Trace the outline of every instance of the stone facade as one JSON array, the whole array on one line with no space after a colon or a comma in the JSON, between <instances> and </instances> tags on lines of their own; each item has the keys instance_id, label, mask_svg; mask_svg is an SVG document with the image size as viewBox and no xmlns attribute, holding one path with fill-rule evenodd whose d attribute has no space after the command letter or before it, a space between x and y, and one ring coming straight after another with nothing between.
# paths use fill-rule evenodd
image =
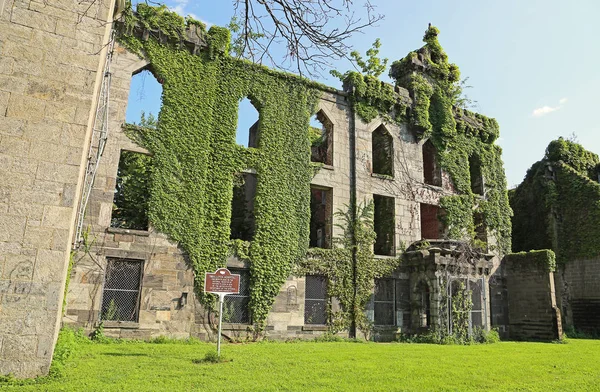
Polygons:
<instances>
[{"instance_id":1,"label":"stone facade","mask_svg":"<svg viewBox=\"0 0 600 392\"><path fill-rule=\"evenodd\" d=\"M74 0L45 1L41 0L2 0L0 7L0 374L12 373L19 377L30 377L46 373L49 367L60 321L60 314L81 177L87 152L86 143L90 134L93 109L104 56L104 48L110 30L106 22L112 18L113 8L108 2L87 3Z\"/></svg>"},{"instance_id":2,"label":"stone facade","mask_svg":"<svg viewBox=\"0 0 600 392\"><path fill-rule=\"evenodd\" d=\"M0 7L0 374L11 373L22 378L47 373L60 322L61 307L76 217L101 82L114 5L106 0L90 4L73 0L2 0ZM117 44L114 52L108 129L110 134L95 180L85 216L86 243L73 256L74 266L71 272L63 323L91 330L97 326L101 314L116 314L114 303L107 300L111 287L111 273L121 268L138 268L135 281L127 283L135 305L128 315L109 318L105 324L106 335L127 338L144 338L159 336L214 338L214 315L202 308L194 295L194 273L179 245L151 227L145 230L111 228L111 217L121 151L147 152L128 138L122 130L132 75L149 65ZM396 257L403 246L426 237L424 227L440 239L444 233L436 230L435 219L423 219L424 211L434 211L442 196L455 193L449 175L441 171L435 185L426 182L424 144L407 126L385 124L378 118L367 124L351 113L346 92L323 91L318 109L332 125L332 164L324 166L312 180L313 187L331 192L329 214L349 204L354 192L359 203L377 199L392 200L394 222L391 248L376 257ZM267 336L274 338L304 337L324 333L327 327L307 321L308 277L291 276L283 285L267 321ZM453 263L447 253L432 250L426 261L395 272L393 278L410 280L431 266L430 272ZM373 136L377 132L392 142L391 171L384 175L375 170L377 156L373 152ZM231 339L243 339L253 334L247 323L226 323L224 331ZM230 258L226 265L231 268L246 268L246 261ZM342 233L331 215L329 224L331 237ZM412 103L408 91L396 88L405 103ZM498 258L492 255L486 262L491 271L498 265ZM435 310L440 297L432 294L429 299L431 309ZM475 270L459 274L485 277L489 274ZM418 315L411 316L410 328L418 329ZM494 245L494 237L488 236L488 244ZM402 326L386 326L388 332ZM377 318L375 306L372 317Z\"/></svg>"},{"instance_id":3,"label":"stone facade","mask_svg":"<svg viewBox=\"0 0 600 392\"><path fill-rule=\"evenodd\" d=\"M554 281L554 267L549 268L547 264L541 261L539 255L534 256L533 253L507 255L503 261L503 267L508 293L507 305L508 309L508 335L510 339L519 340L537 340L552 341L562 338L562 327L560 311L557 305ZM535 251L551 253L553 251Z\"/></svg>"},{"instance_id":4,"label":"stone facade","mask_svg":"<svg viewBox=\"0 0 600 392\"><path fill-rule=\"evenodd\" d=\"M587 333L596 334L600 332L600 258L594 258L583 260L571 260L567 263L559 266L555 276L558 303L566 326L572 326L578 330Z\"/></svg>"},{"instance_id":5,"label":"stone facade","mask_svg":"<svg viewBox=\"0 0 600 392\"><path fill-rule=\"evenodd\" d=\"M63 320L66 325L81 326L89 330L97 326L102 309L108 261L118 259L136 260L144 264L139 291L139 312L133 321L105 322L105 331L110 336L144 338L160 335L180 337L195 336L204 339L214 339L215 315L204 310L195 298L193 287L193 273L183 253L167 237L150 227L147 231L111 228L111 213L121 151L147 152L129 139L121 127L124 122L130 83L133 74L148 67L147 63L117 45L112 66L110 138L98 171L84 226L89 228L88 240L92 245L88 252L78 252L67 295L67 311ZM356 185L356 197L359 202L369 202L377 195L393 199L394 229L392 250L389 254L376 257L396 257L405 246L423 238L420 213L422 205L437 206L441 196L453 194L453 186L447 174L440 171L440 187L424 183L423 144L408 127L384 124L379 119L368 123L352 117L346 93L324 91L318 104L317 113L329 125L332 164L323 166L313 178L311 187L331 192L329 215L330 236L336 237L343 233L332 214L350 204L353 179ZM291 276L282 287L267 320L266 335L271 338L300 338L325 333L326 325L314 325L305 321L306 291L306 277ZM373 132L383 128L393 143L392 176L373 173ZM249 324L224 322L224 335L232 339L245 339L253 336ZM485 262L485 271L474 268L473 277L487 276L499 259L491 254ZM228 268L248 268L247 262L231 256L227 263ZM403 326L388 326L380 330L382 339L391 337L391 332ZM410 105L410 97L406 90L398 89L406 103ZM432 295L430 299L434 312L440 297ZM403 270L395 273L395 277L411 272ZM484 325L489 328L489 321L486 313ZM431 283L437 278L434 267ZM404 331L418 330L416 325ZM484 296L488 298L486 285ZM372 310L369 317L375 318Z\"/></svg>"}]
</instances>

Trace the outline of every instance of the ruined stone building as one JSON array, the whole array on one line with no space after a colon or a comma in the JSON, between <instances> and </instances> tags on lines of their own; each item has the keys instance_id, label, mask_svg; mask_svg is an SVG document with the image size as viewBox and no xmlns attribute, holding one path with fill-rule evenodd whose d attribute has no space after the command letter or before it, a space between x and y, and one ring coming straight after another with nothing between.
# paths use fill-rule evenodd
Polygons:
<instances>
[{"instance_id":1,"label":"ruined stone building","mask_svg":"<svg viewBox=\"0 0 600 392\"><path fill-rule=\"evenodd\" d=\"M47 373L60 324L93 330L102 322L107 335L137 339L158 336L213 338L215 317L213 298L202 293L203 274L225 266L242 277L240 294L226 297L224 334L232 339L263 336L274 338L307 337L326 332L352 334L357 329L372 339L391 339L399 333L453 332L459 320L470 329L511 328L511 305L505 294L518 280L508 267L498 280L502 257L511 251L510 211L495 120L455 106L459 73L438 44L436 28L426 30L425 46L393 64L390 73L394 86L355 72L345 74L343 91L229 57L229 31L213 26L208 32L202 24L143 4L145 18L119 2L96 2L91 8L77 1L5 0L0 5L0 373L24 377ZM157 124L124 124L132 75L148 70L163 86L162 105ZM247 97L258 112L258 121L248 130L247 147L235 144L238 104ZM530 273L539 278L541 319L552 311L548 272L532 267ZM458 293L466 294L473 303L457 316L452 305ZM511 298L531 297L531 291L524 290Z\"/></svg>"},{"instance_id":2,"label":"ruined stone building","mask_svg":"<svg viewBox=\"0 0 600 392\"><path fill-rule=\"evenodd\" d=\"M558 268L555 277L558 304L561 310L565 327L590 334L598 334L600 330L600 248L598 240L600 187L599 180L600 161L597 155L584 149L581 145L561 138L550 143L543 159L532 165L522 183L510 193L511 206L515 212L513 223L513 247L515 251L525 251L533 249L553 249L556 253Z\"/></svg>"}]
</instances>

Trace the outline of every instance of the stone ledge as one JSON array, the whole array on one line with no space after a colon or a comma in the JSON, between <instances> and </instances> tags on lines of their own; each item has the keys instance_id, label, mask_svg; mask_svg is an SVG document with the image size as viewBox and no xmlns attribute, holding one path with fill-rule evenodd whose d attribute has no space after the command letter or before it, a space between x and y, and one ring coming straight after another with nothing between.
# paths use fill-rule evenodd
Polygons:
<instances>
[{"instance_id":1,"label":"stone ledge","mask_svg":"<svg viewBox=\"0 0 600 392\"><path fill-rule=\"evenodd\" d=\"M386 175L385 174L371 173L371 177L376 178L382 179L384 180L393 181L395 180L394 176Z\"/></svg>"},{"instance_id":2,"label":"stone ledge","mask_svg":"<svg viewBox=\"0 0 600 392\"><path fill-rule=\"evenodd\" d=\"M150 235L150 231L146 230L142 230L126 229L120 228L108 227L106 230L107 233L120 234L127 234L131 235L147 237Z\"/></svg>"},{"instance_id":3,"label":"stone ledge","mask_svg":"<svg viewBox=\"0 0 600 392\"><path fill-rule=\"evenodd\" d=\"M305 325L302 327L302 331L327 331L327 326L325 325Z\"/></svg>"},{"instance_id":4,"label":"stone ledge","mask_svg":"<svg viewBox=\"0 0 600 392\"><path fill-rule=\"evenodd\" d=\"M103 328L114 329L139 329L139 323L137 322L112 321L111 321L104 321L103 326L105 327Z\"/></svg>"},{"instance_id":5,"label":"stone ledge","mask_svg":"<svg viewBox=\"0 0 600 392\"><path fill-rule=\"evenodd\" d=\"M226 330L243 331L247 331L248 329L251 325L249 324L239 324L227 323L223 323L222 326L222 330Z\"/></svg>"}]
</instances>

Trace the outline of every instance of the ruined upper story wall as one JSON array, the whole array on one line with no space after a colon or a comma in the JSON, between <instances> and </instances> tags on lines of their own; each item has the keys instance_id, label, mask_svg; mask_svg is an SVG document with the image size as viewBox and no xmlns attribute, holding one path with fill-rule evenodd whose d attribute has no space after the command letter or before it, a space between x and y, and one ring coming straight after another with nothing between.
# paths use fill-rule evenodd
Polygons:
<instances>
[{"instance_id":1,"label":"ruined upper story wall","mask_svg":"<svg viewBox=\"0 0 600 392\"><path fill-rule=\"evenodd\" d=\"M88 152L86 145L103 56L112 12L112 1L98 1L92 4L75 0L5 0L0 3L0 319L0 374L12 373L18 377L31 377L47 373L58 331L64 286L84 158Z\"/></svg>"}]
</instances>

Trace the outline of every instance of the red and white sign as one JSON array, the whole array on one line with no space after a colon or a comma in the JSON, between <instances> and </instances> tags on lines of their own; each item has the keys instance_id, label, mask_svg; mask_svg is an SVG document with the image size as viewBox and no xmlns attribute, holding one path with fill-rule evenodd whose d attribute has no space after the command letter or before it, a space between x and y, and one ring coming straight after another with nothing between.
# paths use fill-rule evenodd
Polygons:
<instances>
[{"instance_id":1,"label":"red and white sign","mask_svg":"<svg viewBox=\"0 0 600 392\"><path fill-rule=\"evenodd\" d=\"M205 273L204 292L219 294L238 294L240 286L240 275L236 274L232 274L227 268L222 268L213 273Z\"/></svg>"}]
</instances>

